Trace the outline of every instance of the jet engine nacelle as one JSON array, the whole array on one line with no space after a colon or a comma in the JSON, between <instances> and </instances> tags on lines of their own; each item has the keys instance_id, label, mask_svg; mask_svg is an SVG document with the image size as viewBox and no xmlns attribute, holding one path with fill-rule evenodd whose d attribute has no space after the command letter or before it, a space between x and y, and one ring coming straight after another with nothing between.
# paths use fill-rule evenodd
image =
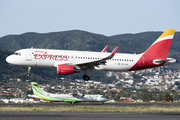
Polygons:
<instances>
[{"instance_id":1,"label":"jet engine nacelle","mask_svg":"<svg viewBox=\"0 0 180 120\"><path fill-rule=\"evenodd\" d=\"M76 69L74 66L70 65L58 65L57 69L57 73L60 75L68 75L78 72L80 72L80 70Z\"/></svg>"}]
</instances>

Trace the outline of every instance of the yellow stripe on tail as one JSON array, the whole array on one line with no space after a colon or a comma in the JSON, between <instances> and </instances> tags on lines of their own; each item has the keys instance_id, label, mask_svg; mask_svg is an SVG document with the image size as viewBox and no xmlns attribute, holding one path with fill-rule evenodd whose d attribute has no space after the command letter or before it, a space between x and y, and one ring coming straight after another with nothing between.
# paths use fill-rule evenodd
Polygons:
<instances>
[{"instance_id":1,"label":"yellow stripe on tail","mask_svg":"<svg viewBox=\"0 0 180 120\"><path fill-rule=\"evenodd\" d=\"M158 39L168 36L173 35L175 34L175 30L173 29L167 29Z\"/></svg>"}]
</instances>

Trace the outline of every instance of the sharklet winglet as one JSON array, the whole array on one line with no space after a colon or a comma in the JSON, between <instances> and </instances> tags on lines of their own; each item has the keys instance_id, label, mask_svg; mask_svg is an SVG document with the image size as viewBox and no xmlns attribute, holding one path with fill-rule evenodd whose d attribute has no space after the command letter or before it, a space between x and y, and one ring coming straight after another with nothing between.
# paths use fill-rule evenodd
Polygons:
<instances>
[{"instance_id":1,"label":"sharklet winglet","mask_svg":"<svg viewBox=\"0 0 180 120\"><path fill-rule=\"evenodd\" d=\"M119 47L118 45L112 52L110 56L110 57L114 57L114 56L117 51Z\"/></svg>"},{"instance_id":2,"label":"sharklet winglet","mask_svg":"<svg viewBox=\"0 0 180 120\"><path fill-rule=\"evenodd\" d=\"M108 51L106 51L108 47L108 44L101 52L104 53Z\"/></svg>"}]
</instances>

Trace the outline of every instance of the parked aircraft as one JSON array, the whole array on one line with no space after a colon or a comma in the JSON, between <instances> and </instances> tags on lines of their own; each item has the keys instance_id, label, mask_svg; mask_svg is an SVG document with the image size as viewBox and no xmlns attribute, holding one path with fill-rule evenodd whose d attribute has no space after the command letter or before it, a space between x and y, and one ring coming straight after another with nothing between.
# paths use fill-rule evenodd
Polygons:
<instances>
[{"instance_id":1,"label":"parked aircraft","mask_svg":"<svg viewBox=\"0 0 180 120\"><path fill-rule=\"evenodd\" d=\"M54 94L47 92L40 88L39 87L37 83L35 82L31 82L31 84L33 91L34 95L27 95L30 97L38 98L50 101L63 102L68 102L74 104L72 103L83 102L103 102L103 103L109 100L107 99L102 95L92 95L76 94L71 94L73 93L65 94Z\"/></svg>"},{"instance_id":2,"label":"parked aircraft","mask_svg":"<svg viewBox=\"0 0 180 120\"><path fill-rule=\"evenodd\" d=\"M57 74L62 75L68 75L82 71L84 72L83 79L88 80L91 78L87 75L87 71L97 70L98 71L131 71L144 69L156 67L169 64L176 63L176 59L170 58L167 57L175 32L175 30L167 29L146 51L140 54L130 54L116 53L118 49L119 45L110 53L106 52L108 46L107 46L100 52L77 51L69 50L64 50L42 49L38 49L34 48L28 49L22 49L17 51L13 54L7 57L6 60L9 63L15 65L23 66L27 66L28 68L28 76L30 75L30 71L31 67L57 68Z\"/></svg>"}]
</instances>

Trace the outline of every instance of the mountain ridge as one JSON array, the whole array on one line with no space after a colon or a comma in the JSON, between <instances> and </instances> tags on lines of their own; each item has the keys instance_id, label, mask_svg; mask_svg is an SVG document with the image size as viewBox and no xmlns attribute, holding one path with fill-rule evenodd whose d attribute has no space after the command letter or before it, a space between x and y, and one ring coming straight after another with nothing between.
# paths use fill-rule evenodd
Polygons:
<instances>
[{"instance_id":1,"label":"mountain ridge","mask_svg":"<svg viewBox=\"0 0 180 120\"><path fill-rule=\"evenodd\" d=\"M27 68L25 67L13 66L8 64L5 60L7 56L11 54L17 50L21 49L35 47L33 48L56 49L72 50L89 51L95 51L99 52L107 45L109 45L107 51L110 52L118 45L120 46L117 52L122 53L141 53L148 49L153 42L164 32L146 32L134 34L125 34L110 36L106 36L102 35L79 30L70 30L72 31L67 31L47 33L36 33L32 32L24 33L20 35L10 35L0 38L0 50L1 60L0 64L1 66L0 77L17 77L21 78L26 79ZM31 70L32 74L31 79L37 80L42 80L46 79L48 80L52 78L59 77L56 73L56 69L49 69L35 68ZM177 59L177 61L180 61L180 32L176 32L173 40L171 46L168 57L171 57ZM105 78L105 73L103 72L94 73L92 72L87 73L95 80L100 79L104 80L108 80L110 78ZM65 77L70 78L81 78L83 73L78 73Z\"/></svg>"}]
</instances>

